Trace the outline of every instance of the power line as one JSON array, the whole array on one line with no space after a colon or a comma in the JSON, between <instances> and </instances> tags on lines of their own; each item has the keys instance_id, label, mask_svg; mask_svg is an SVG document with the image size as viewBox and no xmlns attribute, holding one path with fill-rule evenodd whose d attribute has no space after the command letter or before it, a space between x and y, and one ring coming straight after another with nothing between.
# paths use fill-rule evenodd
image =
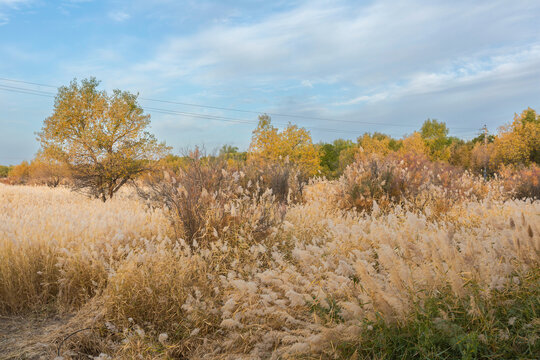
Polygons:
<instances>
[{"instance_id":1,"label":"power line","mask_svg":"<svg viewBox=\"0 0 540 360\"><path fill-rule=\"evenodd\" d=\"M202 118L212 120L226 121L238 123L254 124L258 124L258 121L247 120L228 117L219 116L206 114L183 112L171 110L156 108L148 107L144 108L151 111L165 114L178 115L185 115L183 116ZM347 133L351 133L351 131L344 130L339 129L315 127L309 126L308 129L322 131L334 132ZM275 123L274 124L285 126L289 125L286 123ZM352 131L352 133L361 133L359 132Z\"/></svg>"},{"instance_id":2,"label":"power line","mask_svg":"<svg viewBox=\"0 0 540 360\"><path fill-rule=\"evenodd\" d=\"M25 94L36 95L41 96L54 98L55 97L53 94L43 93L45 92L42 93L32 90L20 88L10 87L2 85L0 85L0 90L4 90L5 91L21 93Z\"/></svg>"},{"instance_id":3,"label":"power line","mask_svg":"<svg viewBox=\"0 0 540 360\"><path fill-rule=\"evenodd\" d=\"M195 107L227 111L257 114L258 115L265 113L271 116L278 117L285 117L309 120L313 120L333 122L337 122L368 125L381 126L388 126L412 128L418 128L418 126L414 125L372 122L353 120L338 119L306 116L295 114L275 113L260 111L249 110L225 107L197 104L185 102L139 97L140 100L172 104ZM14 79L0 77L0 80L18 83L22 83L39 86L43 86L51 88L58 88L57 86ZM460 127L456 127L455 130L476 130L476 128Z\"/></svg>"},{"instance_id":4,"label":"power line","mask_svg":"<svg viewBox=\"0 0 540 360\"><path fill-rule=\"evenodd\" d=\"M25 81L6 78L4 78L0 77L0 80L12 82L18 83L22 83L41 86L52 88L53 88L57 89L58 87L51 85L38 83Z\"/></svg>"},{"instance_id":5,"label":"power line","mask_svg":"<svg viewBox=\"0 0 540 360\"><path fill-rule=\"evenodd\" d=\"M171 115L180 115L190 117L200 118L202 119L236 123L253 124L257 125L258 121L219 116L215 115L195 113L177 111L166 109L147 107L144 108L153 112ZM0 90L47 97L54 98L55 96L51 93L42 91L25 89L24 88L0 85ZM341 130L342 129L324 128L314 127L308 126L307 129L341 133L351 133L351 131ZM276 123L274 124L286 126L289 124L281 123ZM352 133L362 133L353 131Z\"/></svg>"}]
</instances>

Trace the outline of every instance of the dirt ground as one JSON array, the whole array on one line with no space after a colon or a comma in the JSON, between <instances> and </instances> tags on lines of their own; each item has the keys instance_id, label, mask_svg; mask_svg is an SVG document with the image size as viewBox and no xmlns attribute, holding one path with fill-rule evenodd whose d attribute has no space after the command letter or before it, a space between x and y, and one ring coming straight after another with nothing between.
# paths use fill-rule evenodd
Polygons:
<instances>
[{"instance_id":1,"label":"dirt ground","mask_svg":"<svg viewBox=\"0 0 540 360\"><path fill-rule=\"evenodd\" d=\"M15 359L55 359L58 344L54 342L55 337L54 334L59 334L61 330L68 322L70 318L67 316L42 319L33 317L11 316L10 317L0 316L0 360Z\"/></svg>"}]
</instances>

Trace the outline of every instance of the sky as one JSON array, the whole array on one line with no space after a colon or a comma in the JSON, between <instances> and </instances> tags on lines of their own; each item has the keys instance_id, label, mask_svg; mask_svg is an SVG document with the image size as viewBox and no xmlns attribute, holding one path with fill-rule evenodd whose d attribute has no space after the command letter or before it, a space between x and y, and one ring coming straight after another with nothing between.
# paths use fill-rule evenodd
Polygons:
<instances>
[{"instance_id":1,"label":"sky","mask_svg":"<svg viewBox=\"0 0 540 360\"><path fill-rule=\"evenodd\" d=\"M121 1L61 0L0 0L0 164L15 164L32 158L39 147L35 133L40 130L44 119L53 113L55 89L74 80L96 76L104 90L122 89L139 94L141 105L152 117L151 132L178 151L200 145L211 151L226 143L247 150L259 113L270 113L273 123L281 128L289 122L308 128L315 142L342 138L354 140L363 133L378 131L397 137L412 133L428 118L445 121L452 135L468 139L477 135L485 123L491 133L529 106L540 111L540 1L458 1L381 1L283 1L279 0L201 1L137 0Z\"/></svg>"}]
</instances>

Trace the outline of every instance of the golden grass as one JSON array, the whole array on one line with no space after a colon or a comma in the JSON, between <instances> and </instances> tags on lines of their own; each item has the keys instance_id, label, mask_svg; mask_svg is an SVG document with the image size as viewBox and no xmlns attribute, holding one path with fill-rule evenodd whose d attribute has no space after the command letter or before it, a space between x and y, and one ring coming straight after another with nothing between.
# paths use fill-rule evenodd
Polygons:
<instances>
[{"instance_id":1,"label":"golden grass","mask_svg":"<svg viewBox=\"0 0 540 360\"><path fill-rule=\"evenodd\" d=\"M318 181L306 188L305 203L289 206L284 223L274 227L265 239L236 238L234 245L218 236L207 246L190 245L172 238L165 214L160 210L152 210L134 199L120 197L104 204L60 189L0 185L0 314L22 313L31 310L80 311L79 320L82 324L94 308L99 316L92 318L93 332L75 335L67 345L73 349L107 353L115 358L132 358L139 354L144 358L290 358L304 354L330 357L336 354L336 343L360 336L362 321L381 317L388 322L401 322L417 302L440 291L449 290L461 298L471 296L473 287L485 297L539 264L540 244L540 201L501 201L487 195L483 201L471 200L454 204L443 220L395 207L390 211L367 215L339 209L335 203L341 186L338 182Z\"/></svg>"}]
</instances>

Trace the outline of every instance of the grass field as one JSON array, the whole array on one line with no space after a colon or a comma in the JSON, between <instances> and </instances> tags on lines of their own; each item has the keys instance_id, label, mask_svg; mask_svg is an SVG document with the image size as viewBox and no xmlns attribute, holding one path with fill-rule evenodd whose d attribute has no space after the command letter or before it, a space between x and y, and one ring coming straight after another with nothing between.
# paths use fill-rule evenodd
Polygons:
<instances>
[{"instance_id":1,"label":"grass field","mask_svg":"<svg viewBox=\"0 0 540 360\"><path fill-rule=\"evenodd\" d=\"M226 205L227 214L244 220L239 226L212 227L205 236L206 243L188 242L177 236L165 210L153 207L127 192L105 203L59 188L0 185L0 315L4 318L48 319L56 317L66 320L38 336L40 342L49 344L41 353L54 358L59 340L82 328L62 345L62 358L86 358L81 354L124 359L206 358L210 359L305 358L378 358L485 359L537 358L540 353L539 313L540 201L503 199L488 189L482 199L471 197L454 202L441 214L428 209L416 212L402 205L380 210L377 205L368 214L338 206L344 183L326 181L315 181L304 190L304 201L288 205L283 220L275 223L261 236L249 231L257 211ZM32 354L12 344L5 358L23 358Z\"/></svg>"}]
</instances>

